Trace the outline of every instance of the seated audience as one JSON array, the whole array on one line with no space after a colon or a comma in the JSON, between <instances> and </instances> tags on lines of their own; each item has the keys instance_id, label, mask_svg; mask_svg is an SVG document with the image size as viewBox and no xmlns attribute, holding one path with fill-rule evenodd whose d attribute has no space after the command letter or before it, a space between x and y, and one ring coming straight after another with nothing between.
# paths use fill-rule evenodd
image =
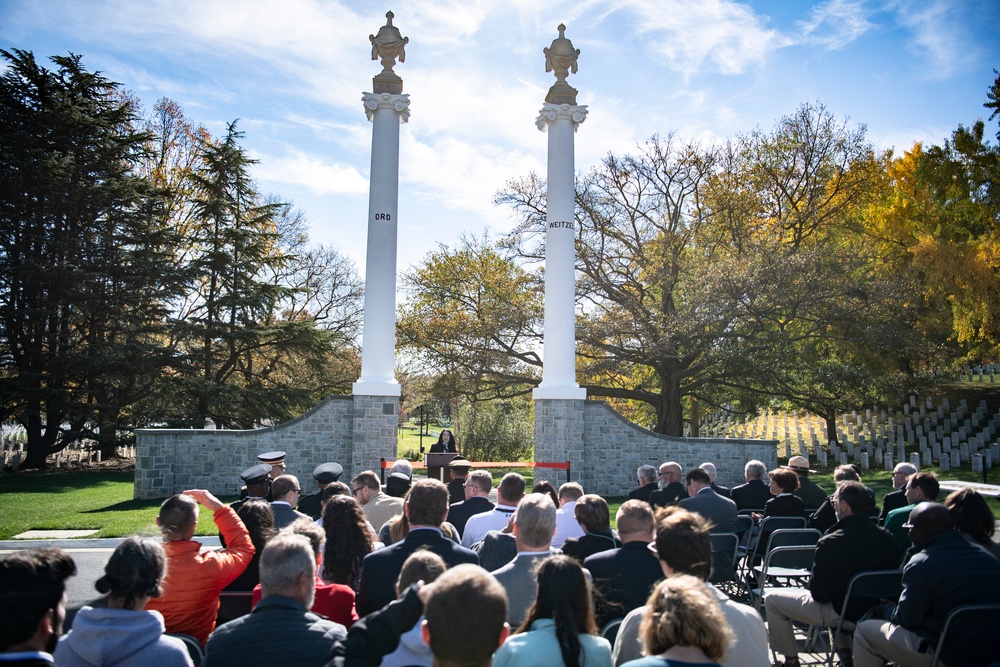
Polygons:
<instances>
[{"instance_id":1,"label":"seated audience","mask_svg":"<svg viewBox=\"0 0 1000 667\"><path fill-rule=\"evenodd\" d=\"M789 459L788 465L784 467L795 472L798 477L799 483L794 494L803 501L804 507L813 510L817 509L829 495L824 489L809 479L809 474L817 471L809 469L809 460L803 456L794 456Z\"/></svg>"},{"instance_id":2,"label":"seated audience","mask_svg":"<svg viewBox=\"0 0 1000 667\"><path fill-rule=\"evenodd\" d=\"M295 510L301 491L298 479L293 475L281 475L274 480L271 487L272 494L274 499L271 503L274 519L275 529L279 530L300 518L310 518L305 514Z\"/></svg>"},{"instance_id":3,"label":"seated audience","mask_svg":"<svg viewBox=\"0 0 1000 667\"><path fill-rule=\"evenodd\" d=\"M898 568L899 554L891 535L870 520L870 496L866 487L859 482L845 481L839 485L834 495L834 507L839 521L817 544L808 590L796 588L777 588L769 591L764 598L770 643L773 650L785 656L784 667L799 667L798 651L793 630L793 622L828 626L837 624L849 582L854 575L867 571ZM846 621L852 624L877 600L860 600L857 606L848 609ZM842 636L837 638L841 651L847 648Z\"/></svg>"},{"instance_id":4,"label":"seated audience","mask_svg":"<svg viewBox=\"0 0 1000 667\"><path fill-rule=\"evenodd\" d=\"M657 472L656 468L650 465L642 465L636 471L638 487L631 490L628 494L628 498L642 500L648 502L650 494L658 488L657 483Z\"/></svg>"},{"instance_id":5,"label":"seated audience","mask_svg":"<svg viewBox=\"0 0 1000 667\"><path fill-rule=\"evenodd\" d=\"M537 588L536 571L540 563L550 555L549 550L556 523L556 507L547 494L531 493L523 498L514 516L513 533L516 545L517 557L492 573L508 593L508 622L513 627L520 626L535 599Z\"/></svg>"},{"instance_id":6,"label":"seated audience","mask_svg":"<svg viewBox=\"0 0 1000 667\"><path fill-rule=\"evenodd\" d=\"M161 583L166 569L166 556L162 546L152 539L129 537L116 547L104 569L104 575L95 582L96 591L106 596L100 608L82 607L74 618L73 629L60 640L54 656L60 667L147 667L151 665L167 667L189 667L193 664L184 643L179 639L165 635L163 617L157 612L145 610L146 602L162 594Z\"/></svg>"},{"instance_id":7,"label":"seated audience","mask_svg":"<svg viewBox=\"0 0 1000 667\"><path fill-rule=\"evenodd\" d=\"M403 498L409 490L412 482L412 466L411 462L405 459L397 459L390 468L390 473L387 479L384 491L389 496L394 497Z\"/></svg>"},{"instance_id":8,"label":"seated audience","mask_svg":"<svg viewBox=\"0 0 1000 667\"><path fill-rule=\"evenodd\" d=\"M574 558L580 563L589 556L605 550L621 547L621 542L614 534L610 526L610 511L607 503L602 497L595 494L585 494L578 500L574 510L575 517L585 532L584 536L580 538L570 538L565 541L562 547L563 553Z\"/></svg>"},{"instance_id":9,"label":"seated audience","mask_svg":"<svg viewBox=\"0 0 1000 667\"><path fill-rule=\"evenodd\" d=\"M913 544L918 551L903 568L903 589L898 603L883 620L864 620L859 623L854 634L854 663L856 667L879 667L888 661L908 667L925 667L930 665L948 614L959 606L981 603L996 603L1000 598L1000 561L953 529L951 516L947 507L931 502L923 502L911 511L908 527ZM941 655L941 663L950 667L984 667L1000 661L1000 644L995 640L996 614L972 613L960 618L950 626Z\"/></svg>"},{"instance_id":10,"label":"seated audience","mask_svg":"<svg viewBox=\"0 0 1000 667\"><path fill-rule=\"evenodd\" d=\"M671 461L660 464L658 472L658 488L649 495L648 500L653 507L665 507L676 504L681 500L688 497L687 491L682 481L682 469L679 463Z\"/></svg>"},{"instance_id":11,"label":"seated audience","mask_svg":"<svg viewBox=\"0 0 1000 667\"><path fill-rule=\"evenodd\" d=\"M588 557L584 560L584 567L590 572L599 595L595 595L597 623L601 626L614 619L623 617L632 610L644 604L652 588L664 576L656 556L647 548L654 536L654 519L652 510L648 503L637 500L626 500L616 514L616 522L622 547L615 549L603 551Z\"/></svg>"},{"instance_id":12,"label":"seated audience","mask_svg":"<svg viewBox=\"0 0 1000 667\"><path fill-rule=\"evenodd\" d=\"M976 490L966 488L952 493L946 499L944 505L949 509L955 528L973 543L982 546L1000 559L1000 545L993 540L996 522L994 517L985 499Z\"/></svg>"},{"instance_id":13,"label":"seated audience","mask_svg":"<svg viewBox=\"0 0 1000 667\"><path fill-rule=\"evenodd\" d=\"M378 537L378 541L385 546L399 542L404 539L409 532L410 528L409 521L404 513L400 513L385 523L379 532ZM446 521L441 523L441 530L443 535L448 538L459 544L461 543L460 532L450 523Z\"/></svg>"},{"instance_id":14,"label":"seated audience","mask_svg":"<svg viewBox=\"0 0 1000 667\"><path fill-rule=\"evenodd\" d=\"M261 557L260 566L262 599L250 614L221 625L213 633L208 642L203 667L270 667L274 665L308 667L324 664L333 658L333 644L347 636L343 625L324 619L309 611L315 595L316 567L313 549L306 536L281 533L268 543Z\"/></svg>"},{"instance_id":15,"label":"seated audience","mask_svg":"<svg viewBox=\"0 0 1000 667\"><path fill-rule=\"evenodd\" d=\"M707 523L701 516L678 507L670 507L656 513L655 543L656 554L663 573L668 578L684 575L697 577L720 606L726 624L733 631L735 642L722 663L726 667L770 667L766 631L760 616L752 607L731 600L708 582L711 574L711 540ZM615 643L613 655L615 665L619 666L643 655L643 645L640 627L644 618L652 614L648 603L630 612L621 625Z\"/></svg>"},{"instance_id":16,"label":"seated audience","mask_svg":"<svg viewBox=\"0 0 1000 667\"><path fill-rule=\"evenodd\" d=\"M648 600L649 613L642 620L641 632L647 657L637 659L624 664L634 667L686 667L695 663L721 667L720 662L728 653L733 635L715 599L698 578L686 575L678 575L665 580L658 585Z\"/></svg>"},{"instance_id":17,"label":"seated audience","mask_svg":"<svg viewBox=\"0 0 1000 667\"><path fill-rule=\"evenodd\" d=\"M475 515L469 518L462 533L462 546L469 548L484 537L490 530L503 530L507 525L518 504L524 495L525 483L524 477L517 473L506 473L497 488L498 503L493 510Z\"/></svg>"},{"instance_id":18,"label":"seated audience","mask_svg":"<svg viewBox=\"0 0 1000 667\"><path fill-rule=\"evenodd\" d=\"M731 492L729 488L723 486L719 486L716 482L718 472L716 466L710 462L705 462L698 466L707 472L710 478L712 490L722 497L731 498Z\"/></svg>"},{"instance_id":19,"label":"seated audience","mask_svg":"<svg viewBox=\"0 0 1000 667\"><path fill-rule=\"evenodd\" d=\"M489 667L494 652L509 634L510 629L506 622L506 596L503 589L491 575L474 565L460 564L447 571L434 582L423 586L412 585L400 598L359 621L350 631L346 640L337 643L334 649L337 656L328 667L379 667L386 651L397 642L397 637L416 624L423 612L422 636L430 646L435 666Z\"/></svg>"},{"instance_id":20,"label":"seated audience","mask_svg":"<svg viewBox=\"0 0 1000 667\"><path fill-rule=\"evenodd\" d=\"M422 615L413 626L399 636L398 647L382 659L379 667L433 667L433 656L429 645L423 636ZM396 585L397 598L403 596L410 587L421 581L426 585L435 582L447 569L447 565L438 555L428 551L418 550L409 556L405 562Z\"/></svg>"},{"instance_id":21,"label":"seated audience","mask_svg":"<svg viewBox=\"0 0 1000 667\"><path fill-rule=\"evenodd\" d=\"M309 611L349 628L359 619L355 609L355 591L347 585L324 582L319 575L319 565L322 561L326 536L324 529L309 519L299 519L283 529L279 534L292 535L300 535L307 538L313 550L317 566L314 600ZM252 607L256 607L262 598L262 587L259 583L253 590Z\"/></svg>"},{"instance_id":22,"label":"seated audience","mask_svg":"<svg viewBox=\"0 0 1000 667\"><path fill-rule=\"evenodd\" d=\"M233 510L226 506L207 490L195 489L170 497L162 503L156 522L162 534L167 560L167 572L162 584L163 594L147 602L147 609L163 614L167 633L190 635L203 645L215 626L219 605L219 593L242 573L253 557L255 549L245 526ZM192 539L197 525L200 504L213 513L213 519L228 546L222 550L201 551L201 543Z\"/></svg>"},{"instance_id":23,"label":"seated audience","mask_svg":"<svg viewBox=\"0 0 1000 667\"><path fill-rule=\"evenodd\" d=\"M568 667L593 667L610 666L611 648L607 640L599 636L593 613L590 588L584 571L577 561L566 556L548 556L540 563L537 573L537 598L530 608L522 625L496 651L493 660L493 667L552 667L559 664Z\"/></svg>"},{"instance_id":24,"label":"seated audience","mask_svg":"<svg viewBox=\"0 0 1000 667\"><path fill-rule=\"evenodd\" d=\"M401 511L403 504L403 498L394 497L382 492L378 476L371 470L360 472L351 482L351 491L354 498L362 508L366 518L373 528L376 536L384 523Z\"/></svg>"},{"instance_id":25,"label":"seated audience","mask_svg":"<svg viewBox=\"0 0 1000 667\"><path fill-rule=\"evenodd\" d=\"M710 476L706 471L700 468L696 468L689 471L685 476L689 497L680 500L678 504L688 510L698 513L711 523L713 532L735 533L737 516L738 511L735 502L727 497L719 495L712 489Z\"/></svg>"},{"instance_id":26,"label":"seated audience","mask_svg":"<svg viewBox=\"0 0 1000 667\"><path fill-rule=\"evenodd\" d=\"M884 526L894 537L901 554L906 552L911 546L909 533L904 524L908 523L911 511L921 502L936 502L940 490L940 486L935 474L931 472L918 472L908 478L905 493L908 504L898 509L891 511L887 516Z\"/></svg>"},{"instance_id":27,"label":"seated audience","mask_svg":"<svg viewBox=\"0 0 1000 667\"><path fill-rule=\"evenodd\" d=\"M531 490L531 493L543 493L547 495L552 499L554 504L559 508L559 499L557 491L554 485L550 482L546 480L542 480L535 483Z\"/></svg>"},{"instance_id":28,"label":"seated audience","mask_svg":"<svg viewBox=\"0 0 1000 667\"><path fill-rule=\"evenodd\" d=\"M55 665L51 654L56 648L66 615L65 602L66 580L77 572L75 563L69 555L57 548L16 551L0 559L0 664L42 667Z\"/></svg>"},{"instance_id":29,"label":"seated audience","mask_svg":"<svg viewBox=\"0 0 1000 667\"><path fill-rule=\"evenodd\" d=\"M448 516L448 520L456 529L460 537L464 535L466 524L469 518L477 514L491 512L496 506L489 499L489 494L492 489L492 477L488 471L478 470L470 474L463 487L464 500L450 505Z\"/></svg>"},{"instance_id":30,"label":"seated audience","mask_svg":"<svg viewBox=\"0 0 1000 667\"><path fill-rule=\"evenodd\" d=\"M807 527L816 529L824 533L837 522L833 504L833 497L832 495L808 518ZM835 484L845 481L861 481L860 475L857 468L852 465L837 466L834 475ZM871 497L870 505L873 519L877 514L877 508L875 504L875 493L869 489Z\"/></svg>"},{"instance_id":31,"label":"seated audience","mask_svg":"<svg viewBox=\"0 0 1000 667\"><path fill-rule=\"evenodd\" d=\"M557 502L556 532L552 542L552 547L561 548L567 538L581 538L585 533L575 517L575 509L576 503L584 494L582 486L575 482L567 482L560 486L558 493Z\"/></svg>"},{"instance_id":32,"label":"seated audience","mask_svg":"<svg viewBox=\"0 0 1000 667\"><path fill-rule=\"evenodd\" d=\"M744 474L746 483L733 488L730 493L731 499L736 503L738 510L763 510L767 501L771 499L771 494L767 483L762 480L767 473L767 468L761 461L751 460L745 465Z\"/></svg>"},{"instance_id":33,"label":"seated audience","mask_svg":"<svg viewBox=\"0 0 1000 667\"><path fill-rule=\"evenodd\" d=\"M426 479L414 483L404 504L404 511L410 524L409 532L404 540L364 556L356 602L358 613L363 616L379 609L395 599L395 584L406 558L419 548L427 549L441 556L450 567L464 562L478 565L479 561L476 553L460 546L442 534L441 527L448 510L448 492L446 486L438 480Z\"/></svg>"},{"instance_id":34,"label":"seated audience","mask_svg":"<svg viewBox=\"0 0 1000 667\"><path fill-rule=\"evenodd\" d=\"M769 490L773 497L765 503L763 515L754 514L755 518L761 518L773 516L805 517L805 505L800 497L795 495L800 479L794 471L784 468L779 468L768 473L770 480Z\"/></svg>"},{"instance_id":35,"label":"seated audience","mask_svg":"<svg viewBox=\"0 0 1000 667\"><path fill-rule=\"evenodd\" d=\"M326 584L343 584L357 591L363 559L375 550L373 537L366 524L363 512L355 501L345 496L335 496L329 500L324 509L323 526L326 536L320 577Z\"/></svg>"},{"instance_id":36,"label":"seated audience","mask_svg":"<svg viewBox=\"0 0 1000 667\"><path fill-rule=\"evenodd\" d=\"M908 504L905 494L906 484L908 477L918 472L917 468L910 463L900 462L893 469L892 485L895 490L884 495L882 507L879 519L879 524L884 526L885 521L890 511L900 508Z\"/></svg>"}]
</instances>

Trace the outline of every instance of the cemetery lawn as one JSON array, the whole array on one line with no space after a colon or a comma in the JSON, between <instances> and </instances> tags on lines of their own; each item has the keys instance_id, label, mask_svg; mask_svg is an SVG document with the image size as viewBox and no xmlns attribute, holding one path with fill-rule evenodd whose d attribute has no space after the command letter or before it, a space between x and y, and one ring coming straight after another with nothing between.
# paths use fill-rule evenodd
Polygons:
<instances>
[{"instance_id":1,"label":"cemetery lawn","mask_svg":"<svg viewBox=\"0 0 1000 667\"><path fill-rule=\"evenodd\" d=\"M132 500L134 473L130 470L123 471L59 470L44 473L33 471L0 475L0 539L9 539L14 535L33 529L91 529L100 531L92 537L120 537L133 534L158 535L154 522L160 500ZM879 501L891 488L891 473L887 471L867 471L863 481L874 490ZM207 536L217 534L209 512L201 511L197 535ZM967 469L946 473L945 478L981 482L983 477ZM832 471L811 476L817 483L829 490L833 490ZM626 497L608 497L608 501L613 525L615 513ZM1000 466L989 471L988 483L1000 485ZM987 500L996 518L1000 519L1000 501ZM528 490L533 483L532 469L516 469L527 478ZM561 470L548 478L558 486L565 479ZM495 485L510 469L492 470ZM236 497L220 497L225 502L232 502ZM938 468L928 468L935 472L939 474Z\"/></svg>"},{"instance_id":2,"label":"cemetery lawn","mask_svg":"<svg viewBox=\"0 0 1000 667\"><path fill-rule=\"evenodd\" d=\"M48 472L30 471L0 475L0 539L8 539L27 530L38 529L61 530L99 530L92 538L117 537L135 534L159 535L154 522L161 500L133 500L134 471L118 471L60 470ZM217 535L210 512L202 511L199 516L197 535ZM232 502L236 497L222 497L223 502Z\"/></svg>"}]
</instances>

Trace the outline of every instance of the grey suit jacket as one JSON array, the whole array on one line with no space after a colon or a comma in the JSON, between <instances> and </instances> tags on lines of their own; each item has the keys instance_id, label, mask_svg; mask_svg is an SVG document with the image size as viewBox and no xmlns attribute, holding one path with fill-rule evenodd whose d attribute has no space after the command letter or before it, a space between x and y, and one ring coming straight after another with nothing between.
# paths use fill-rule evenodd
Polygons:
<instances>
[{"instance_id":1,"label":"grey suit jacket","mask_svg":"<svg viewBox=\"0 0 1000 667\"><path fill-rule=\"evenodd\" d=\"M287 503L272 503L271 506L274 516L275 530L279 530L290 524L299 518L306 518L312 520L312 518L305 514L295 510Z\"/></svg>"},{"instance_id":2,"label":"grey suit jacket","mask_svg":"<svg viewBox=\"0 0 1000 667\"><path fill-rule=\"evenodd\" d=\"M738 510L735 502L714 492L709 486L693 496L679 501L680 507L699 514L714 524L710 532L736 532L736 521Z\"/></svg>"},{"instance_id":3,"label":"grey suit jacket","mask_svg":"<svg viewBox=\"0 0 1000 667\"><path fill-rule=\"evenodd\" d=\"M542 560L550 555L546 552L542 552L535 555L520 554L511 562L492 573L505 589L508 596L508 621L513 629L519 627L524 620L530 607L535 602L537 584L535 571Z\"/></svg>"}]
</instances>

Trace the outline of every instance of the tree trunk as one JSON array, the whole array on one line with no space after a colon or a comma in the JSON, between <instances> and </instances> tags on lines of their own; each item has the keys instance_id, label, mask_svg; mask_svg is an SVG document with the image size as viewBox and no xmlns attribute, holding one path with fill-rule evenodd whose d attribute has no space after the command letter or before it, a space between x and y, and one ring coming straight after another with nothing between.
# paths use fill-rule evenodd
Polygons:
<instances>
[{"instance_id":1,"label":"tree trunk","mask_svg":"<svg viewBox=\"0 0 1000 667\"><path fill-rule=\"evenodd\" d=\"M691 437L700 437L700 404L696 398L692 397L691 400L691 413L689 422L690 426Z\"/></svg>"},{"instance_id":2,"label":"tree trunk","mask_svg":"<svg viewBox=\"0 0 1000 667\"><path fill-rule=\"evenodd\" d=\"M826 424L827 435L829 444L839 444L836 425L836 412L832 410L822 416Z\"/></svg>"},{"instance_id":3,"label":"tree trunk","mask_svg":"<svg viewBox=\"0 0 1000 667\"><path fill-rule=\"evenodd\" d=\"M657 423L655 431L670 436L683 437L683 411L681 403L680 384L679 379L664 377L661 394L661 403L657 411Z\"/></svg>"}]
</instances>

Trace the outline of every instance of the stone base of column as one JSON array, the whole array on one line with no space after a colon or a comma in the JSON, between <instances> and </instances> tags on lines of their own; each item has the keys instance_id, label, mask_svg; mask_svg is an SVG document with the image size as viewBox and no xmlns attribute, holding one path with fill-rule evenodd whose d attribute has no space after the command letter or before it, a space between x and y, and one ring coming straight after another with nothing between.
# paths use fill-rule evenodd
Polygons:
<instances>
[{"instance_id":1,"label":"stone base of column","mask_svg":"<svg viewBox=\"0 0 1000 667\"><path fill-rule=\"evenodd\" d=\"M352 384L352 394L356 396L378 396L401 397L401 386L395 382L373 382L362 379Z\"/></svg>"},{"instance_id":2,"label":"stone base of column","mask_svg":"<svg viewBox=\"0 0 1000 667\"><path fill-rule=\"evenodd\" d=\"M540 399L563 400L582 400L586 399L586 389L578 386L547 387L541 385L532 390L532 396L536 401Z\"/></svg>"},{"instance_id":3,"label":"stone base of column","mask_svg":"<svg viewBox=\"0 0 1000 667\"><path fill-rule=\"evenodd\" d=\"M536 396L534 402L534 459L538 462L558 462L569 461L571 465L571 480L584 483L584 399L560 399L540 398ZM566 479L560 476L549 480L558 486ZM554 474L555 471L545 471Z\"/></svg>"},{"instance_id":4,"label":"stone base of column","mask_svg":"<svg viewBox=\"0 0 1000 667\"><path fill-rule=\"evenodd\" d=\"M354 394L353 429L354 439L352 445L350 472L352 477L362 471L370 469L377 472L381 458L395 459L398 451L398 433L399 397L380 394L370 395L362 395Z\"/></svg>"}]
</instances>

